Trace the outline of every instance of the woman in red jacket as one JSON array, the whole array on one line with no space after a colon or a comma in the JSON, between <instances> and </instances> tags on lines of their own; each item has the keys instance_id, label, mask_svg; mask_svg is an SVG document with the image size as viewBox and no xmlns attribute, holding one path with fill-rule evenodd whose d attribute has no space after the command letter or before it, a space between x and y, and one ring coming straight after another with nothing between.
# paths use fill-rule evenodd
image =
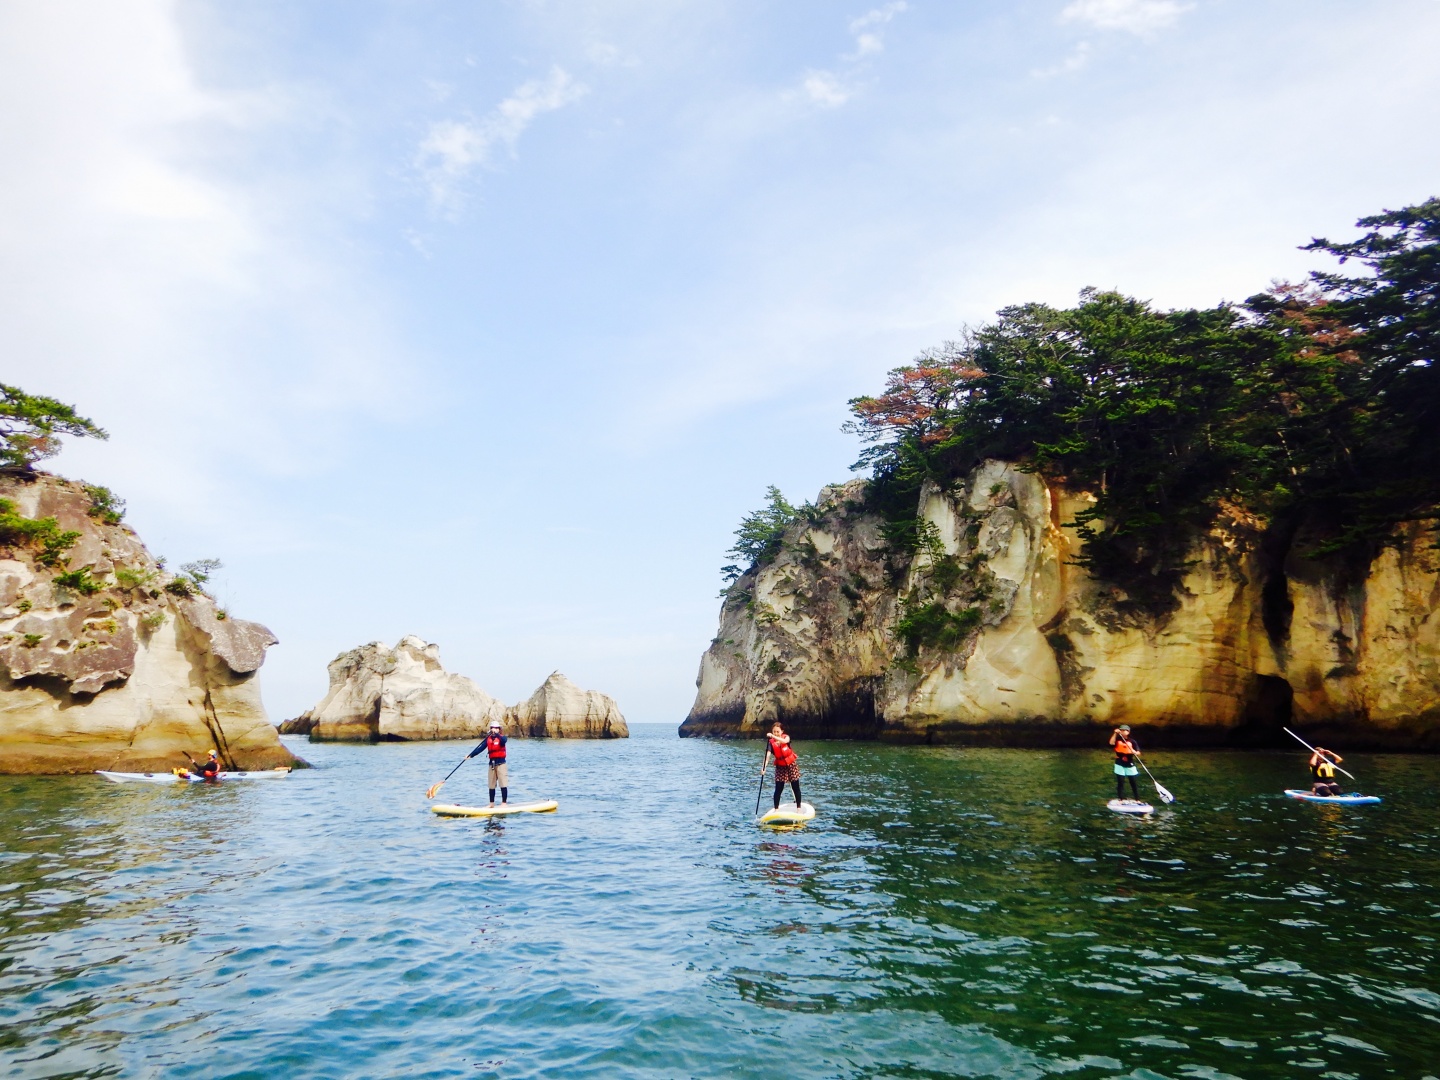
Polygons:
<instances>
[{"instance_id":1,"label":"woman in red jacket","mask_svg":"<svg viewBox=\"0 0 1440 1080\"><path fill-rule=\"evenodd\" d=\"M790 738L784 731L781 723L777 721L772 726L771 733L767 736L768 744L767 754L775 759L775 783L773 807L778 810L781 796L785 783L790 783L798 810L801 806L800 773L796 755L790 744Z\"/></svg>"}]
</instances>

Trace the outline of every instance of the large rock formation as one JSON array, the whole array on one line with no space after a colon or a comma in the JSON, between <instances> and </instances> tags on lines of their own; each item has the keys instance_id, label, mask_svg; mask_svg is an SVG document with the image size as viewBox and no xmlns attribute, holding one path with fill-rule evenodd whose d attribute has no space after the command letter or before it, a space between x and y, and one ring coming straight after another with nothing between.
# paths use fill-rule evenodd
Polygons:
<instances>
[{"instance_id":1,"label":"large rock formation","mask_svg":"<svg viewBox=\"0 0 1440 1080\"><path fill-rule=\"evenodd\" d=\"M702 659L696 700L681 735L754 735L776 717L800 735L919 741L1032 745L1102 745L1107 728L1121 721L1148 726L1151 739L1170 745L1278 745L1285 724L1351 747L1440 748L1440 557L1418 526L1363 569L1306 558L1293 545L1277 550L1260 523L1237 511L1225 512L1195 546L1176 609L1148 614L1074 563L1083 546L1070 524L1091 499L1003 462L989 460L953 492L927 486L919 507L929 541L914 557L898 555L883 538L881 521L863 510L864 480L824 490L815 517L792 526L777 559L737 580L723 603L719 632Z\"/></svg>"},{"instance_id":2,"label":"large rock formation","mask_svg":"<svg viewBox=\"0 0 1440 1080\"><path fill-rule=\"evenodd\" d=\"M465 676L446 672L439 659L439 647L412 635L404 637L393 649L377 641L341 654L329 666L329 690L320 703L308 712L281 725L281 733L307 734L315 741L388 741L480 738L492 720L500 720L508 734L523 737L598 738L628 737L628 728L613 699L594 691L583 691L557 671L525 702L508 709Z\"/></svg>"},{"instance_id":3,"label":"large rock formation","mask_svg":"<svg viewBox=\"0 0 1440 1080\"><path fill-rule=\"evenodd\" d=\"M0 473L0 504L11 522L0 536L0 773L80 773L100 768L139 771L172 768L213 746L230 768L265 768L297 762L279 741L262 705L257 672L274 637L264 626L229 617L208 598L165 571L128 527L91 517L92 499L83 486L46 473ZM41 522L54 519L48 534L27 536L17 524Z\"/></svg>"}]
</instances>

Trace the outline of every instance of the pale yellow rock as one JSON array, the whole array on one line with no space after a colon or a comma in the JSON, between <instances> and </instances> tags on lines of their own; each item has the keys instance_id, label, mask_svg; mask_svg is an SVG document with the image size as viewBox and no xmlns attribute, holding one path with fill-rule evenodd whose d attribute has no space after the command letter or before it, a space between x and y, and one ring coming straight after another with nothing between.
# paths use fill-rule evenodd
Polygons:
<instances>
[{"instance_id":1,"label":"pale yellow rock","mask_svg":"<svg viewBox=\"0 0 1440 1080\"><path fill-rule=\"evenodd\" d=\"M777 717L797 734L1010 744L1102 744L1110 726L1123 722L1166 728L1170 744L1272 743L1285 723L1355 746L1438 747L1440 731L1440 559L1418 525L1354 582L1335 567L1290 555L1279 569L1262 560L1259 525L1229 512L1197 544L1174 611L1164 618L1141 618L1125 607L1123 595L1074 564L1081 547L1070 522L1093 500L1003 462L987 460L954 492L925 486L918 507L935 544L910 560L886 551L877 521L862 510L863 480L821 492L819 522L794 525L778 558L736 582L722 608L720 631L702 659L694 706L681 734L755 734ZM936 560L965 568L963 584L944 602L953 615L971 607L972 631L954 649L923 648L911 659L894 634L906 598L935 597ZM1293 609L1287 627L1266 625L1262 594L1267 578L1275 577Z\"/></svg>"},{"instance_id":2,"label":"pale yellow rock","mask_svg":"<svg viewBox=\"0 0 1440 1080\"><path fill-rule=\"evenodd\" d=\"M506 710L506 731L512 734L529 737L576 738L628 738L628 726L615 701L604 693L583 690L557 670L523 703Z\"/></svg>"}]
</instances>

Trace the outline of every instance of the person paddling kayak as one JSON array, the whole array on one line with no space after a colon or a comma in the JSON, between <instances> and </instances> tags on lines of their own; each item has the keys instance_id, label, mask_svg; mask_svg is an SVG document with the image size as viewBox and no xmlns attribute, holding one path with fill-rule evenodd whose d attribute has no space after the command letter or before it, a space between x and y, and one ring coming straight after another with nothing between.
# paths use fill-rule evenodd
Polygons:
<instances>
[{"instance_id":1,"label":"person paddling kayak","mask_svg":"<svg viewBox=\"0 0 1440 1080\"><path fill-rule=\"evenodd\" d=\"M767 755L773 757L775 762L775 782L773 808L778 810L784 786L788 782L792 788L797 809L801 808L800 773L796 754L790 745L790 737L784 732L782 724L777 721L772 725L771 732L767 737L768 742Z\"/></svg>"},{"instance_id":2,"label":"person paddling kayak","mask_svg":"<svg viewBox=\"0 0 1440 1080\"><path fill-rule=\"evenodd\" d=\"M1344 760L1340 755L1317 746L1313 751L1308 763L1312 776L1312 794L1323 796L1338 796L1343 793L1337 778L1336 765Z\"/></svg>"},{"instance_id":3,"label":"person paddling kayak","mask_svg":"<svg viewBox=\"0 0 1440 1080\"><path fill-rule=\"evenodd\" d=\"M1137 780L1139 771L1134 761L1141 755L1138 743L1132 735L1130 726L1123 724L1113 730L1109 743L1115 753L1115 761L1113 771L1116 778L1116 800L1122 802L1140 802ZM1132 796L1130 800L1124 799L1124 784L1128 777Z\"/></svg>"},{"instance_id":4,"label":"person paddling kayak","mask_svg":"<svg viewBox=\"0 0 1440 1080\"><path fill-rule=\"evenodd\" d=\"M197 763L187 754L185 755L190 762L196 775L200 776L207 781L216 781L221 770L221 763L218 758L217 752L212 748L208 753L206 760L202 763Z\"/></svg>"},{"instance_id":5,"label":"person paddling kayak","mask_svg":"<svg viewBox=\"0 0 1440 1080\"><path fill-rule=\"evenodd\" d=\"M467 757L477 757L483 750L488 756L488 788L490 809L495 807L495 793L498 785L501 793L502 805L508 805L507 735L502 734L501 724L497 721L492 721L489 726L487 736Z\"/></svg>"}]
</instances>

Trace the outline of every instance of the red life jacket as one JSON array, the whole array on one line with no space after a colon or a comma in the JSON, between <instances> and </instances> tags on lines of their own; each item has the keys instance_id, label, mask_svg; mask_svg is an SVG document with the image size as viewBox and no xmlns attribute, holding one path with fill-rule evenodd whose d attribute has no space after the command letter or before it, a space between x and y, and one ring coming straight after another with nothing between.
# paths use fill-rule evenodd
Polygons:
<instances>
[{"instance_id":1,"label":"red life jacket","mask_svg":"<svg viewBox=\"0 0 1440 1080\"><path fill-rule=\"evenodd\" d=\"M793 765L797 759L796 754L787 743L778 742L775 738L768 736L771 752L777 766L786 766Z\"/></svg>"},{"instance_id":2,"label":"red life jacket","mask_svg":"<svg viewBox=\"0 0 1440 1080\"><path fill-rule=\"evenodd\" d=\"M500 736L491 735L487 735L486 740L488 757L491 762L504 762L506 759L506 748Z\"/></svg>"}]
</instances>

